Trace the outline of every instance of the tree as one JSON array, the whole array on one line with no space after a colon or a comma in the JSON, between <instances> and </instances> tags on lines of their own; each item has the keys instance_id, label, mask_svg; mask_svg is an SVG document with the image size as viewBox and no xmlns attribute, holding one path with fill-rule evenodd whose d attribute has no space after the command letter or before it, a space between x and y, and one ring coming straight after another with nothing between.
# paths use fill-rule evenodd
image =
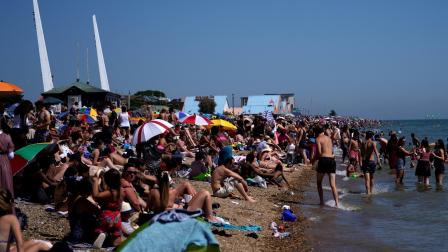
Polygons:
<instances>
[{"instance_id":1,"label":"tree","mask_svg":"<svg viewBox=\"0 0 448 252\"><path fill-rule=\"evenodd\" d=\"M134 94L136 96L147 96L162 97L166 97L165 93L161 91L155 90L147 90L143 91L139 91Z\"/></svg>"},{"instance_id":2,"label":"tree","mask_svg":"<svg viewBox=\"0 0 448 252\"><path fill-rule=\"evenodd\" d=\"M215 111L216 104L214 100L209 98L203 98L199 103L199 112L205 114L213 114Z\"/></svg>"},{"instance_id":3,"label":"tree","mask_svg":"<svg viewBox=\"0 0 448 252\"><path fill-rule=\"evenodd\" d=\"M329 114L329 116L333 117L336 116L337 116L337 114L335 110L331 110Z\"/></svg>"}]
</instances>

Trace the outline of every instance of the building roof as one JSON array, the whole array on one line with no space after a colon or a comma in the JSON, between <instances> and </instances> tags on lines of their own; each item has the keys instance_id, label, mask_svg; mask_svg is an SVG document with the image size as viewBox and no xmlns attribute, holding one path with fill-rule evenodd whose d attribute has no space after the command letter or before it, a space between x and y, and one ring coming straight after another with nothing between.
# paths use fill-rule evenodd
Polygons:
<instances>
[{"instance_id":1,"label":"building roof","mask_svg":"<svg viewBox=\"0 0 448 252\"><path fill-rule=\"evenodd\" d=\"M199 114L199 102L196 98L195 96L188 96L190 97L185 97L184 105L182 111L189 114ZM227 100L227 96L215 96L211 97L213 98L216 104L215 111L215 113L219 113L222 114L229 108Z\"/></svg>"},{"instance_id":2,"label":"building roof","mask_svg":"<svg viewBox=\"0 0 448 252\"><path fill-rule=\"evenodd\" d=\"M63 93L69 89L73 87L75 87L79 89L84 92L89 93L101 93L110 92L94 86L93 86L89 84L77 81L69 85L62 87L56 87L46 92L42 93L43 94L49 94L47 95L54 94L59 94Z\"/></svg>"}]
</instances>

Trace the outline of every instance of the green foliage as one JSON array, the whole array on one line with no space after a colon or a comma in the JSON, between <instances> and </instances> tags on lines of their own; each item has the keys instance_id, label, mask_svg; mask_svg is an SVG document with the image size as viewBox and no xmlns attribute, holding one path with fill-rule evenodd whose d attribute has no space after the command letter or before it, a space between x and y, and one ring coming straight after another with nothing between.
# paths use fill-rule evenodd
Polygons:
<instances>
[{"instance_id":1,"label":"green foliage","mask_svg":"<svg viewBox=\"0 0 448 252\"><path fill-rule=\"evenodd\" d=\"M335 110L331 110L329 114L329 116L334 116L332 117L337 116L337 114Z\"/></svg>"},{"instance_id":2,"label":"green foliage","mask_svg":"<svg viewBox=\"0 0 448 252\"><path fill-rule=\"evenodd\" d=\"M213 99L207 98L203 98L199 103L199 112L205 114L213 114L215 111L216 103Z\"/></svg>"},{"instance_id":3,"label":"green foliage","mask_svg":"<svg viewBox=\"0 0 448 252\"><path fill-rule=\"evenodd\" d=\"M136 96L150 96L161 97L165 97L167 96L163 92L156 90L147 90L145 91L139 91L133 95Z\"/></svg>"}]
</instances>

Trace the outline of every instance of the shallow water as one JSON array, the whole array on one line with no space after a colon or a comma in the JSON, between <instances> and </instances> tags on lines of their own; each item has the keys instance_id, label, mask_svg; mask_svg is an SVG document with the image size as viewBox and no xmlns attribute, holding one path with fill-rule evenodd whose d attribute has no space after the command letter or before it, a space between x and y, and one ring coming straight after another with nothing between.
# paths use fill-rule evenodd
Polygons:
<instances>
[{"instance_id":1,"label":"shallow water","mask_svg":"<svg viewBox=\"0 0 448 252\"><path fill-rule=\"evenodd\" d=\"M443 190L436 190L434 176L430 177L432 189L426 190L417 185L414 170L409 167L409 159L407 163L404 186L395 188L394 177L387 166L375 174L375 184L374 195L368 197L365 193L364 182L363 178L349 179L343 177L345 166L338 165L337 182L341 207L337 209L332 207L334 203L327 178L324 179L324 195L326 203L325 207L318 206L318 196L315 186L311 184L306 194L306 200L302 206L303 212L312 222L310 233L312 243L316 251L448 251L448 187ZM430 140L441 138L445 139L448 134L448 120L437 120L432 121L392 121L387 123L384 130L386 133L389 129L400 130L407 136L414 131L421 140L425 131Z\"/></svg>"}]
</instances>

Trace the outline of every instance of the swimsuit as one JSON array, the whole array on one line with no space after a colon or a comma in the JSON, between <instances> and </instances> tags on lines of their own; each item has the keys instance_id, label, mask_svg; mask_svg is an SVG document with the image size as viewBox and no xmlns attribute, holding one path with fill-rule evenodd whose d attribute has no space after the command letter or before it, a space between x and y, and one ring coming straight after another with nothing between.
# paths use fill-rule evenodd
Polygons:
<instances>
[{"instance_id":1,"label":"swimsuit","mask_svg":"<svg viewBox=\"0 0 448 252\"><path fill-rule=\"evenodd\" d=\"M437 158L434 159L435 174L436 176L442 174L444 174L445 170L445 168L444 161Z\"/></svg>"},{"instance_id":2,"label":"swimsuit","mask_svg":"<svg viewBox=\"0 0 448 252\"><path fill-rule=\"evenodd\" d=\"M318 173L335 173L336 169L336 163L334 158L332 157L320 157L319 160L317 170Z\"/></svg>"},{"instance_id":3,"label":"swimsuit","mask_svg":"<svg viewBox=\"0 0 448 252\"><path fill-rule=\"evenodd\" d=\"M359 159L359 150L351 150L350 153L349 158L351 159L355 159L358 163Z\"/></svg>"},{"instance_id":4,"label":"swimsuit","mask_svg":"<svg viewBox=\"0 0 448 252\"><path fill-rule=\"evenodd\" d=\"M95 231L98 233L106 233L111 236L113 240L120 238L122 234L121 225L121 217L120 213L122 200L119 200L114 202L108 202L101 208L103 209L100 214L100 224Z\"/></svg>"},{"instance_id":5,"label":"swimsuit","mask_svg":"<svg viewBox=\"0 0 448 252\"><path fill-rule=\"evenodd\" d=\"M365 160L363 163L363 164L362 168L361 168L364 173L367 173L374 174L376 169L376 162L372 160Z\"/></svg>"},{"instance_id":6,"label":"swimsuit","mask_svg":"<svg viewBox=\"0 0 448 252\"><path fill-rule=\"evenodd\" d=\"M238 181L235 179L231 177L227 178L223 181L224 186L220 188L213 193L214 196L221 198L225 198L229 196L234 190L234 186L238 184Z\"/></svg>"}]
</instances>

